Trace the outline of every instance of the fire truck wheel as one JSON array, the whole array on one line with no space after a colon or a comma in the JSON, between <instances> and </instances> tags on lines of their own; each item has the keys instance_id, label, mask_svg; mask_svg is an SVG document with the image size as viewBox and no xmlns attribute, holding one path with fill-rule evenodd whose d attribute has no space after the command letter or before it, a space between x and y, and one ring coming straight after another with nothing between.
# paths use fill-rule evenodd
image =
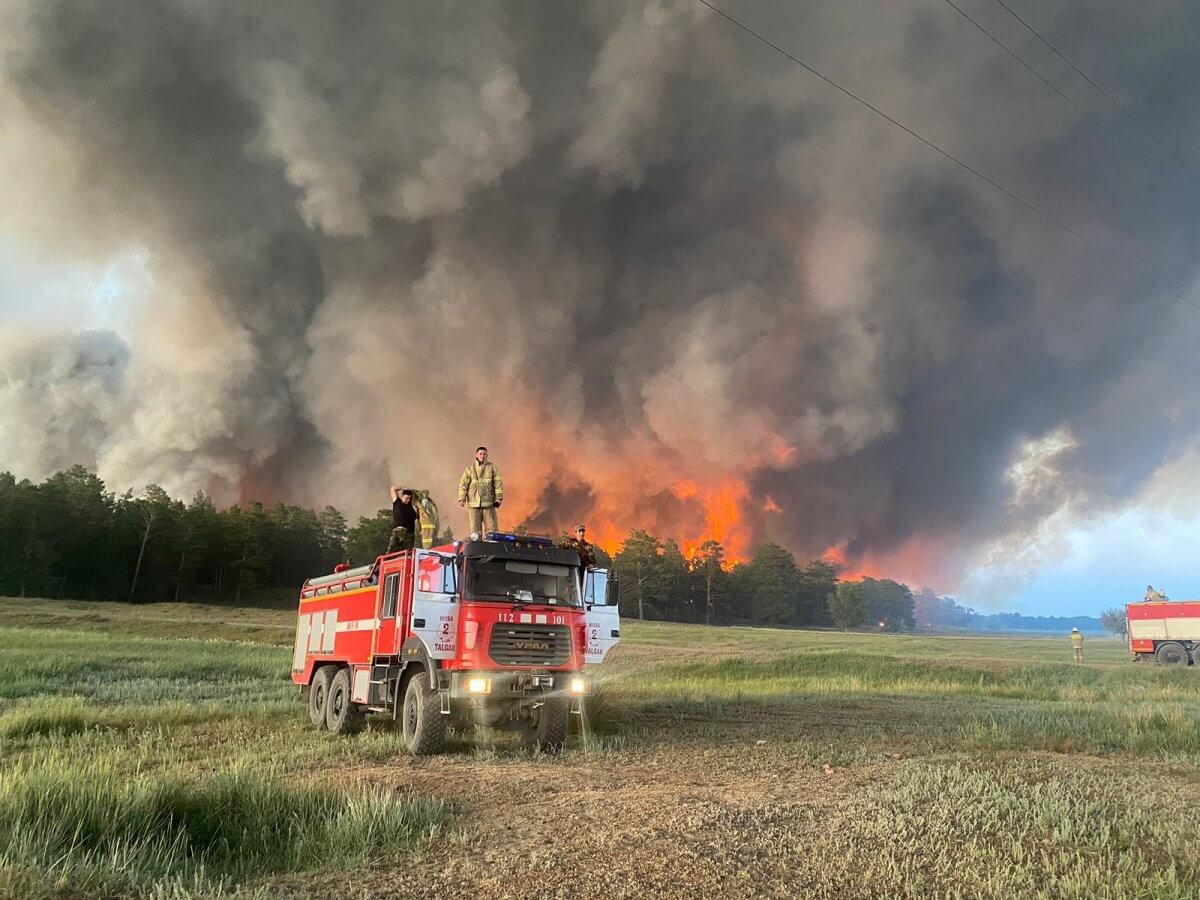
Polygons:
<instances>
[{"instance_id":1,"label":"fire truck wheel","mask_svg":"<svg viewBox=\"0 0 1200 900\"><path fill-rule=\"evenodd\" d=\"M550 697L543 703L538 713L536 724L530 730L529 735L532 745L545 752L559 752L563 747L567 736L570 719L570 703L563 697Z\"/></svg>"},{"instance_id":2,"label":"fire truck wheel","mask_svg":"<svg viewBox=\"0 0 1200 900\"><path fill-rule=\"evenodd\" d=\"M330 685L334 672L333 666L321 666L315 673L309 688L308 704L310 719L313 725L319 728L326 726L326 708Z\"/></svg>"},{"instance_id":3,"label":"fire truck wheel","mask_svg":"<svg viewBox=\"0 0 1200 900\"><path fill-rule=\"evenodd\" d=\"M1158 647L1155 654L1158 664L1166 666L1188 666L1188 653L1182 645L1174 642L1167 642Z\"/></svg>"},{"instance_id":4,"label":"fire truck wheel","mask_svg":"<svg viewBox=\"0 0 1200 900\"><path fill-rule=\"evenodd\" d=\"M442 715L436 691L430 688L429 675L424 671L418 671L407 681L401 718L403 738L408 752L413 755L429 755L437 753L442 749L445 739L446 717Z\"/></svg>"},{"instance_id":5,"label":"fire truck wheel","mask_svg":"<svg viewBox=\"0 0 1200 900\"><path fill-rule=\"evenodd\" d=\"M341 667L334 676L329 689L328 699L326 703L326 724L329 730L336 734L352 734L362 730L365 724L365 711L351 700L351 669Z\"/></svg>"}]
</instances>

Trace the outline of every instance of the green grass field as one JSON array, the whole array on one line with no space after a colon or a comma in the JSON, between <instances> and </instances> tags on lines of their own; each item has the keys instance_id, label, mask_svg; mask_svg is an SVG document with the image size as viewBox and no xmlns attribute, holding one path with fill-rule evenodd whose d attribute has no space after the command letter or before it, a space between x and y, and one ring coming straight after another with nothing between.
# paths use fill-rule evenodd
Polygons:
<instances>
[{"instance_id":1,"label":"green grass field","mask_svg":"<svg viewBox=\"0 0 1200 900\"><path fill-rule=\"evenodd\" d=\"M1200 896L1200 672L1132 663L1121 642L1089 640L1086 665L1073 665L1065 635L1059 639L851 634L623 623L623 641L603 668L604 693L593 701L593 729L558 758L529 753L501 734L457 735L446 757L423 761L404 756L398 733L383 722L350 739L313 731L288 677L291 612L217 607L0 601L0 876L1 896L426 896L558 896L596 878L615 896L728 894L789 896L1188 897ZM606 836L603 851L554 842L565 821ZM526 880L499 881L507 866Z\"/></svg>"}]
</instances>

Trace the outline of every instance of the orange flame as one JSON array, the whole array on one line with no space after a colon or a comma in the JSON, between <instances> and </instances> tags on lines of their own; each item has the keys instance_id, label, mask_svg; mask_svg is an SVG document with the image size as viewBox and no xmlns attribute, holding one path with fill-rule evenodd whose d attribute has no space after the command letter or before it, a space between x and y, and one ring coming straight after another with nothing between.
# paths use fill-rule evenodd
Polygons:
<instances>
[{"instance_id":1,"label":"orange flame","mask_svg":"<svg viewBox=\"0 0 1200 900\"><path fill-rule=\"evenodd\" d=\"M833 565L840 579L850 581L859 580L865 577L881 577L878 571L873 564L859 557L852 558L848 553L846 542L841 542L826 549L821 555L821 559Z\"/></svg>"},{"instance_id":2,"label":"orange flame","mask_svg":"<svg viewBox=\"0 0 1200 900\"><path fill-rule=\"evenodd\" d=\"M780 468L784 468L791 464L795 459L798 451L796 447L785 443L782 439L776 438L769 449L771 456L776 466Z\"/></svg>"},{"instance_id":3,"label":"orange flame","mask_svg":"<svg viewBox=\"0 0 1200 900\"><path fill-rule=\"evenodd\" d=\"M858 580L864 577L880 579L893 579L913 585L926 584L941 578L948 559L952 557L955 548L937 540L926 538L911 538L899 547L885 553L869 553L854 556L848 553L847 542L843 541L828 548L820 557L835 566L842 580Z\"/></svg>"},{"instance_id":4,"label":"orange flame","mask_svg":"<svg viewBox=\"0 0 1200 900\"><path fill-rule=\"evenodd\" d=\"M624 537L624 532L611 519L601 519L597 524L591 527L590 541L601 547L610 557L615 555L619 550Z\"/></svg>"},{"instance_id":5,"label":"orange flame","mask_svg":"<svg viewBox=\"0 0 1200 900\"><path fill-rule=\"evenodd\" d=\"M550 436L542 447L522 446L522 453L514 457L519 463L504 472L511 496L505 504L510 522L538 516L537 530L559 533L579 520L587 525L587 538L610 555L616 554L631 531L640 528L665 541L675 541L685 558L692 559L706 540L720 542L729 566L748 559L763 531L763 515L783 512L776 502L751 489L746 473L768 465L785 463L799 454L782 437L771 437L749 450L744 465L723 471L705 459L663 453L657 441L634 438L623 445L620 457L598 451L585 441L571 457L560 457L554 450L555 421L534 418L529 428ZM540 486L546 478L550 472L555 491L539 499L539 490L519 489L522 484ZM562 519L556 503L571 509L569 521ZM508 459L497 452L502 468Z\"/></svg>"},{"instance_id":6,"label":"orange flame","mask_svg":"<svg viewBox=\"0 0 1200 900\"><path fill-rule=\"evenodd\" d=\"M724 566L729 567L746 560L753 532L742 516L742 507L750 501L750 493L746 485L738 479L728 478L714 485L704 485L692 479L678 479L668 490L675 498L698 505L702 511L701 519L677 522L669 533L658 535L665 540L676 540L683 556L689 560L694 558L703 544L711 540L720 543L724 551ZM640 527L627 521L618 525L618 519L601 514L593 517L589 538L611 556L619 551L630 527Z\"/></svg>"},{"instance_id":7,"label":"orange flame","mask_svg":"<svg viewBox=\"0 0 1200 900\"><path fill-rule=\"evenodd\" d=\"M751 535L743 520L740 507L750 496L744 483L734 479L727 479L713 488L702 488L693 481L685 480L676 483L673 489L675 494L682 499L698 499L704 507L704 521L702 530L682 528L680 536L680 548L685 558L692 559L704 542L712 540L723 545L727 565L732 565L745 560Z\"/></svg>"}]
</instances>

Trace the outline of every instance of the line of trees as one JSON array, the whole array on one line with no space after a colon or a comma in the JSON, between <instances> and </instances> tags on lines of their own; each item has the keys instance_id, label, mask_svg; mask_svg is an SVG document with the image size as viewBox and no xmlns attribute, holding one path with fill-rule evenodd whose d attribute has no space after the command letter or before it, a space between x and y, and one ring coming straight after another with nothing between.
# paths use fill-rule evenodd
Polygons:
<instances>
[{"instance_id":1,"label":"line of trees","mask_svg":"<svg viewBox=\"0 0 1200 900\"><path fill-rule=\"evenodd\" d=\"M219 510L204 493L198 493L187 503L171 498L162 488L152 484L141 494L114 495L95 474L78 465L35 484L0 471L0 594L85 599L124 599L134 602L173 600L238 601L269 588L297 588L304 579L346 560L366 562L384 549L390 527L390 511L350 527L341 512L329 505L319 512L280 503L268 507L256 501Z\"/></svg>"},{"instance_id":2,"label":"line of trees","mask_svg":"<svg viewBox=\"0 0 1200 900\"><path fill-rule=\"evenodd\" d=\"M133 602L184 600L239 602L269 590L297 589L304 579L346 561L356 565L372 561L386 546L391 526L390 509L352 524L332 505L318 511L278 503L269 507L255 501L220 509L202 492L185 504L154 484L139 494L112 494L97 475L78 465L35 484L0 471L0 594L85 599L123 599ZM709 540L688 560L674 542L635 529L611 560L601 551L600 562L612 565L621 582L621 611L624 616L674 621L775 626L812 626L913 628L914 596L906 586L887 579L840 583L833 565L819 559L800 566L789 550L768 542L747 561L729 567L721 544ZM453 539L448 529L439 540Z\"/></svg>"},{"instance_id":3,"label":"line of trees","mask_svg":"<svg viewBox=\"0 0 1200 900\"><path fill-rule=\"evenodd\" d=\"M984 614L963 606L952 598L939 596L929 589L923 589L914 595L916 623L922 627L967 629L977 631L1028 631L1065 633L1076 627L1089 632L1100 632L1106 629L1113 630L1113 610L1098 617L1029 616L1014 612L1003 612ZM1124 631L1124 609L1116 611L1119 616L1119 632ZM1105 623L1105 615L1111 618Z\"/></svg>"},{"instance_id":4,"label":"line of trees","mask_svg":"<svg viewBox=\"0 0 1200 900\"><path fill-rule=\"evenodd\" d=\"M621 614L627 617L692 622L773 626L832 626L852 629L866 624L891 630L914 628L914 595L908 587L892 580L867 578L853 582L840 582L835 567L825 560L813 560L801 566L790 551L771 542L760 546L750 559L727 568L722 545L714 541L705 542L689 560L674 541L661 539L637 529L629 534L611 562L621 585Z\"/></svg>"}]
</instances>

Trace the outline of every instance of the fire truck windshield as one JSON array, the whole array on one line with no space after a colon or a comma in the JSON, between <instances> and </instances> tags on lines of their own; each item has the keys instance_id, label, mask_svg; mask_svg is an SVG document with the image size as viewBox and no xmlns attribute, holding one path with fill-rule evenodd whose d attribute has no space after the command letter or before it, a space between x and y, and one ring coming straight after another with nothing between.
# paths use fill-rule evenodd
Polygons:
<instances>
[{"instance_id":1,"label":"fire truck windshield","mask_svg":"<svg viewBox=\"0 0 1200 900\"><path fill-rule=\"evenodd\" d=\"M467 598L476 599L553 605L580 606L577 567L539 562L484 557L469 559L467 566Z\"/></svg>"}]
</instances>

